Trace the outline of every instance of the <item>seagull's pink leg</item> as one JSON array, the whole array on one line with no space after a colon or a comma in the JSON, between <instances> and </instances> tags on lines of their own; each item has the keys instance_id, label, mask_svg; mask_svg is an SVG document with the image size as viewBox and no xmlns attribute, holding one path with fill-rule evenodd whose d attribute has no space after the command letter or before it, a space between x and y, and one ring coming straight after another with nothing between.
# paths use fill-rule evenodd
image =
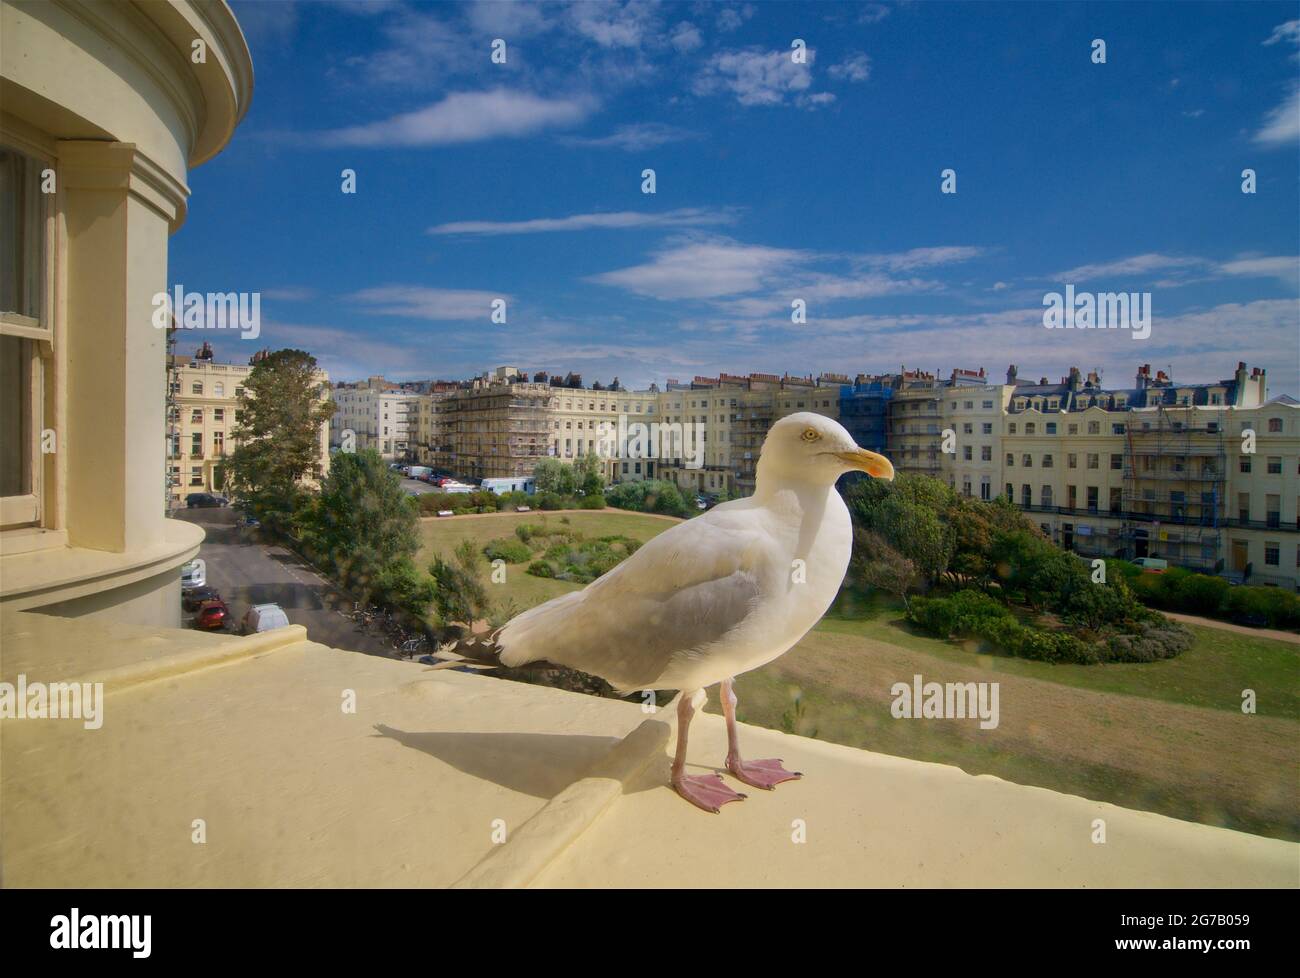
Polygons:
<instances>
[{"instance_id":1,"label":"seagull's pink leg","mask_svg":"<svg viewBox=\"0 0 1300 978\"><path fill-rule=\"evenodd\" d=\"M737 701L733 688L733 678L721 682L721 698L728 731L729 748L725 765L728 771L741 781L751 786L771 790L778 784L803 777L800 772L792 772L785 770L780 759L768 759L746 762L740 756L735 709Z\"/></svg>"},{"instance_id":2,"label":"seagull's pink leg","mask_svg":"<svg viewBox=\"0 0 1300 978\"><path fill-rule=\"evenodd\" d=\"M723 781L721 775L715 773L706 775L689 776L684 773L686 758L689 726L695 711L692 701L696 691L681 691L678 708L679 729L676 751L672 767L671 780L672 787L682 797L703 810L717 813L722 805L728 802L745 799L745 795L734 792Z\"/></svg>"}]
</instances>

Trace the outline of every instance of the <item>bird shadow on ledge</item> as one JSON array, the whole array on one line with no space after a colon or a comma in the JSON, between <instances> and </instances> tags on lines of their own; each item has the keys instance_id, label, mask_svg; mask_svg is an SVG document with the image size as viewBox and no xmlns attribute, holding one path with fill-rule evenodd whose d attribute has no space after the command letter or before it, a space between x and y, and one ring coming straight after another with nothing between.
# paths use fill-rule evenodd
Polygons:
<instances>
[{"instance_id":1,"label":"bird shadow on ledge","mask_svg":"<svg viewBox=\"0 0 1300 978\"><path fill-rule=\"evenodd\" d=\"M514 732L415 732L399 730L384 724L375 724L375 736L392 739L404 746L427 754L470 776L495 783L510 790L549 800L585 775L621 741L620 737L587 735Z\"/></svg>"}]
</instances>

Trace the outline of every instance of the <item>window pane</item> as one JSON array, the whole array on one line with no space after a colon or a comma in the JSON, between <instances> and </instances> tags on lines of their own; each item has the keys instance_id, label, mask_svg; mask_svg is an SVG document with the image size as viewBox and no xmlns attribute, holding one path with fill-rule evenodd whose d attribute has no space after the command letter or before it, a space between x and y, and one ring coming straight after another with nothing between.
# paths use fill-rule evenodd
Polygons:
<instances>
[{"instance_id":1,"label":"window pane","mask_svg":"<svg viewBox=\"0 0 1300 978\"><path fill-rule=\"evenodd\" d=\"M40 320L45 227L43 197L40 191L40 166L37 161L11 150L0 147L0 310Z\"/></svg>"},{"instance_id":2,"label":"window pane","mask_svg":"<svg viewBox=\"0 0 1300 978\"><path fill-rule=\"evenodd\" d=\"M26 495L31 492L31 423L30 414L31 392L31 341L3 335L0 339L0 496Z\"/></svg>"}]
</instances>

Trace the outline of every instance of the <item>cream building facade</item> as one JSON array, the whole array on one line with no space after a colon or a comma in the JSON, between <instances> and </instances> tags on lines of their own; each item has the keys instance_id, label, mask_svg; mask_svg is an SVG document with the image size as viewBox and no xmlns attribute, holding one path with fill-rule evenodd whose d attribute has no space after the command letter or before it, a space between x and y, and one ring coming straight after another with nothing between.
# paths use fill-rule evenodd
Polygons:
<instances>
[{"instance_id":1,"label":"cream building facade","mask_svg":"<svg viewBox=\"0 0 1300 978\"><path fill-rule=\"evenodd\" d=\"M351 432L353 450L375 450L386 461L405 460L414 456L414 447L417 442L421 395L403 389L378 377L370 377L366 382L355 384L336 383L329 394L337 406L329 427L329 445L332 450L343 446L346 433Z\"/></svg>"},{"instance_id":2,"label":"cream building facade","mask_svg":"<svg viewBox=\"0 0 1300 978\"><path fill-rule=\"evenodd\" d=\"M0 291L0 426L0 612L31 608L138 623L179 624L179 567L197 552L202 529L166 518L163 493L165 334L152 324L155 295L168 292L167 239L185 222L189 170L221 151L248 108L253 82L251 58L239 27L226 4L199 2L124 4L77 2L32 3L0 1L0 166L6 261Z\"/></svg>"},{"instance_id":3,"label":"cream building facade","mask_svg":"<svg viewBox=\"0 0 1300 978\"><path fill-rule=\"evenodd\" d=\"M1104 389L1094 373L1085 378L1075 369L1058 384L1026 384L1011 374L1007 383L976 392L953 390L944 398L944 428L955 435L954 453L939 452L937 476L961 493L984 498L986 483L1028 513L1057 544L1086 556L1159 557L1175 565L1257 584L1297 588L1300 576L1300 404L1287 397L1268 399L1265 372L1239 364L1231 378L1211 383L1179 384L1143 366L1132 389Z\"/></svg>"},{"instance_id":4,"label":"cream building facade","mask_svg":"<svg viewBox=\"0 0 1300 978\"><path fill-rule=\"evenodd\" d=\"M239 400L245 393L245 383L253 368L253 358L245 364L215 362L209 345L205 344L192 357L174 355L170 357L167 429L168 491L170 505L182 505L190 493L225 493L221 464L237 444L234 434L240 413ZM329 427L322 424L319 435L319 465L322 476L329 471ZM316 377L322 400L329 398L327 372L318 371Z\"/></svg>"}]
</instances>

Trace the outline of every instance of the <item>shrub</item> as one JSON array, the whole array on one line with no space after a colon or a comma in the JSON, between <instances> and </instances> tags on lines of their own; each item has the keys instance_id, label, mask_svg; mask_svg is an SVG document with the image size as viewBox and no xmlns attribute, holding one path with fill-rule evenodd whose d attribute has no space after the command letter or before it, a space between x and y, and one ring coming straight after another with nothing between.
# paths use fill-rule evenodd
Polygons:
<instances>
[{"instance_id":1,"label":"shrub","mask_svg":"<svg viewBox=\"0 0 1300 978\"><path fill-rule=\"evenodd\" d=\"M1300 601L1295 594L1278 588L1255 586L1229 587L1223 603L1223 612L1226 617L1252 616L1264 618L1271 627L1288 628L1300 625Z\"/></svg>"},{"instance_id":2,"label":"shrub","mask_svg":"<svg viewBox=\"0 0 1300 978\"><path fill-rule=\"evenodd\" d=\"M484 552L490 560L500 559L512 564L521 563L530 559L532 555L532 551L526 544L516 539L500 538L490 541L484 548Z\"/></svg>"},{"instance_id":3,"label":"shrub","mask_svg":"<svg viewBox=\"0 0 1300 978\"><path fill-rule=\"evenodd\" d=\"M591 510L598 509L603 509L607 506L605 496L598 494L583 496L579 502L579 508Z\"/></svg>"},{"instance_id":4,"label":"shrub","mask_svg":"<svg viewBox=\"0 0 1300 978\"><path fill-rule=\"evenodd\" d=\"M556 578L556 571L553 565L545 559L539 559L533 561L526 570L529 574L543 578Z\"/></svg>"},{"instance_id":5,"label":"shrub","mask_svg":"<svg viewBox=\"0 0 1300 978\"><path fill-rule=\"evenodd\" d=\"M552 492L544 492L537 495L539 509L546 510L558 510L564 507L564 499L556 493Z\"/></svg>"},{"instance_id":6,"label":"shrub","mask_svg":"<svg viewBox=\"0 0 1300 978\"><path fill-rule=\"evenodd\" d=\"M907 613L909 618L926 629L945 638L966 634L978 634L980 625L984 620L1010 618L1009 610L996 600L978 591L963 589L948 597L914 599Z\"/></svg>"},{"instance_id":7,"label":"shrub","mask_svg":"<svg viewBox=\"0 0 1300 978\"><path fill-rule=\"evenodd\" d=\"M1194 639L1189 629L1177 622L1155 615L1151 619L1141 622L1135 632L1112 635L1107 642L1109 661L1138 662L1148 662L1175 657L1192 646Z\"/></svg>"}]
</instances>

